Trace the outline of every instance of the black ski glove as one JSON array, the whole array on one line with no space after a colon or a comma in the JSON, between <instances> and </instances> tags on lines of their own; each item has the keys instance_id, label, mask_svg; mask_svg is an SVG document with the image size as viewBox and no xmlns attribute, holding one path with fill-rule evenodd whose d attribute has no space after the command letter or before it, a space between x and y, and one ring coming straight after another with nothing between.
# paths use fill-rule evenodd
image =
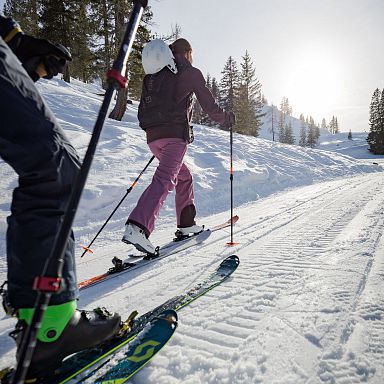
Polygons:
<instances>
[{"instance_id":1,"label":"black ski glove","mask_svg":"<svg viewBox=\"0 0 384 384\"><path fill-rule=\"evenodd\" d=\"M49 79L58 74L63 72L67 62L73 60L70 53L62 44L54 44L47 40L35 38L20 32L8 43L10 47L22 63L27 72L34 81L37 81L40 77L38 70L39 65L43 64L46 74L42 77Z\"/></svg>"},{"instance_id":2,"label":"black ski glove","mask_svg":"<svg viewBox=\"0 0 384 384\"><path fill-rule=\"evenodd\" d=\"M236 118L235 114L231 111L230 112L226 112L225 121L223 125L227 130L231 129L232 127L236 122Z\"/></svg>"}]
</instances>

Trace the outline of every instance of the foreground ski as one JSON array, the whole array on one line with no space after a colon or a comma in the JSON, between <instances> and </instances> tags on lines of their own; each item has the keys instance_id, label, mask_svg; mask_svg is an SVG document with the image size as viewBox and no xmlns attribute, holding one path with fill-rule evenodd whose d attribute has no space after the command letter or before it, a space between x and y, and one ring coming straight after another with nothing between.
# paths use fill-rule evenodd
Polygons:
<instances>
[{"instance_id":1,"label":"foreground ski","mask_svg":"<svg viewBox=\"0 0 384 384\"><path fill-rule=\"evenodd\" d=\"M123 383L131 377L144 366L165 346L176 330L178 317L174 310L168 309L155 316L142 327L110 342L78 353L70 357L64 361L60 369L54 374L44 378L38 378L29 380L28 382L39 384L47 384L82 383L86 380L93 383ZM7 375L1 379L1 383L9 383L12 375L12 370L8 370ZM103 373L98 371L100 371L107 370ZM120 356L121 352L125 355Z\"/></svg>"},{"instance_id":2,"label":"foreground ski","mask_svg":"<svg viewBox=\"0 0 384 384\"><path fill-rule=\"evenodd\" d=\"M176 296L168 300L154 309L135 319L132 327L132 331L126 337L126 343L132 340L144 330L146 326L161 315L164 311L169 310L177 311L184 307L211 290L229 278L237 268L240 262L238 256L232 255L222 261L215 271L181 295ZM100 360L100 354L94 357L91 350L87 350L78 353L65 361L67 372L75 372L76 375L91 366L94 366L94 360ZM69 383L75 383L79 381L73 381L74 373L70 376L68 373L68 378L59 382L60 384ZM124 381L107 381L106 379L105 383L124 383ZM95 368L89 371L87 377L89 378L92 373L97 369ZM100 366L104 363L102 362L97 364ZM114 353L118 348L114 347ZM116 364L120 366L120 360Z\"/></svg>"},{"instance_id":3,"label":"foreground ski","mask_svg":"<svg viewBox=\"0 0 384 384\"><path fill-rule=\"evenodd\" d=\"M173 310L178 311L217 286L230 277L232 273L236 270L239 264L239 257L232 255L223 260L216 270L184 293L180 295L173 297L154 309L133 320L131 331L122 338L117 340L112 340L97 348L92 348L75 354L67 358L64 362L59 375L41 382L49 384L58 383L62 384L67 383L78 383L93 375L102 367L111 359L113 355L124 348L129 351L133 350L128 343L143 331L147 325L163 315L161 314L166 310ZM126 380L122 381L103 381L106 383L122 383ZM119 366L121 361L117 358L116 364ZM1 383L9 383L2 380Z\"/></svg>"},{"instance_id":4,"label":"foreground ski","mask_svg":"<svg viewBox=\"0 0 384 384\"><path fill-rule=\"evenodd\" d=\"M236 269L239 264L239 259L237 256L233 255L224 260L219 266L216 271L192 288L183 294L175 297L167 301L158 307L148 312L140 317L137 322L138 327L144 327L147 322L152 322L152 320L167 312L164 308L170 308L176 311L186 306L212 289L227 279ZM105 374L98 379L95 383L115 384L123 383L127 380L147 363L143 364L132 374L130 357L123 359L119 359L118 363Z\"/></svg>"},{"instance_id":5,"label":"foreground ski","mask_svg":"<svg viewBox=\"0 0 384 384\"><path fill-rule=\"evenodd\" d=\"M127 260L123 261L117 257L113 258L112 262L114 266L110 268L107 272L93 277L79 283L78 286L80 290L88 288L97 284L115 277L127 272L140 268L152 262L169 256L193 246L201 243L207 239L211 234L211 233L228 227L232 224L234 224L239 220L239 216L236 215L227 221L204 231L196 235L181 241L169 243L160 248L159 256L153 258L142 255L140 259L132 261L133 260Z\"/></svg>"},{"instance_id":6,"label":"foreground ski","mask_svg":"<svg viewBox=\"0 0 384 384\"><path fill-rule=\"evenodd\" d=\"M217 286L229 278L231 275L237 268L240 262L239 258L235 255L231 255L222 261L216 270L210 275L179 296L176 296L170 299L151 311L139 317L137 321L144 321L144 323L148 322L155 316L162 312L166 307L178 311Z\"/></svg>"}]
</instances>

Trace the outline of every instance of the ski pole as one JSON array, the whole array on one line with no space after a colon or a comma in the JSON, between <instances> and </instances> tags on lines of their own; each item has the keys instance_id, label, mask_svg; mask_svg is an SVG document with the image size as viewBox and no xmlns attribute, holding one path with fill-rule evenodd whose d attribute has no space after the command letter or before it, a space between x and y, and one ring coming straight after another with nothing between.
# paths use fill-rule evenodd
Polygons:
<instances>
[{"instance_id":1,"label":"ski pole","mask_svg":"<svg viewBox=\"0 0 384 384\"><path fill-rule=\"evenodd\" d=\"M38 331L46 309L52 295L60 290L62 279L62 272L64 261L64 255L76 212L86 181L96 149L97 145L114 91L119 88L127 88L128 82L125 76L127 62L141 18L144 9L148 5L148 0L134 0L134 6L117 56L112 67L107 73L108 85L92 134L82 165L76 179L75 187L72 192L58 233L53 246L51 253L44 266L42 276L37 276L34 280L33 289L37 291L36 300L34 306L35 311L30 324L26 330L22 337L18 362L14 373L11 379L11 384L20 384L24 383L25 376L29 367L36 343ZM48 271L56 271L56 276L49 276Z\"/></svg>"},{"instance_id":2,"label":"ski pole","mask_svg":"<svg viewBox=\"0 0 384 384\"><path fill-rule=\"evenodd\" d=\"M114 214L123 202L127 196L132 190L139 180L143 174L152 162L156 156L152 156L151 158L144 168L140 173L132 184L127 190L124 196L123 197L114 209L105 222L96 234L95 236L90 243L86 246L81 245L81 246L84 250L84 251L81 256L82 257L88 252L93 253L93 252L90 248L98 236L102 231L105 227Z\"/></svg>"},{"instance_id":3,"label":"ski pole","mask_svg":"<svg viewBox=\"0 0 384 384\"><path fill-rule=\"evenodd\" d=\"M233 177L234 173L233 162L233 128L231 125L230 130L230 191L231 189L230 196L231 218L233 217ZM225 243L228 246L233 246L238 244L240 244L233 241L233 223L232 218L231 221L231 227L230 225L231 231L231 235L230 242Z\"/></svg>"}]
</instances>

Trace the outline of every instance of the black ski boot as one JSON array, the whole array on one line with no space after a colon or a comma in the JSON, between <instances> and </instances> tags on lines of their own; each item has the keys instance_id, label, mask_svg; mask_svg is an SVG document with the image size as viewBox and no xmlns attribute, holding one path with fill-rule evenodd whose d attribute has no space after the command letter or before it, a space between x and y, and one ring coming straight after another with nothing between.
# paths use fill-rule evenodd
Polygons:
<instances>
[{"instance_id":1,"label":"black ski boot","mask_svg":"<svg viewBox=\"0 0 384 384\"><path fill-rule=\"evenodd\" d=\"M92 311L76 310L62 332L59 338L52 342L45 342L38 340L32 358L27 375L27 379L42 378L51 376L57 368L59 368L64 358L74 353L100 344L116 335L120 329L121 317L117 314L111 314L104 308L98 308ZM23 334L28 324L23 320L19 320L14 331L10 335L16 340L17 346L17 360L19 357L19 350Z\"/></svg>"}]
</instances>

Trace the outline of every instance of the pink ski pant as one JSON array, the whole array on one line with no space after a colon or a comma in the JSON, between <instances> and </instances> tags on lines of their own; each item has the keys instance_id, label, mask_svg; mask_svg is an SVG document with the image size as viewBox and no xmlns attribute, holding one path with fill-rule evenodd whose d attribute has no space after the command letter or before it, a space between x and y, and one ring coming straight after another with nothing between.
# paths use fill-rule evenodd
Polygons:
<instances>
[{"instance_id":1,"label":"pink ski pant","mask_svg":"<svg viewBox=\"0 0 384 384\"><path fill-rule=\"evenodd\" d=\"M154 229L156 220L167 196L173 189L177 189L175 198L176 208L177 224L179 227L182 210L186 207L193 206L194 212L194 202L193 181L192 176L188 168L183 161L188 145L182 138L163 138L154 141L148 144L151 151L160 162L156 170L151 183L140 197L136 206L129 216L128 221L135 223L142 227L146 231L148 236ZM192 217L190 226L194 224L194 217Z\"/></svg>"}]
</instances>

